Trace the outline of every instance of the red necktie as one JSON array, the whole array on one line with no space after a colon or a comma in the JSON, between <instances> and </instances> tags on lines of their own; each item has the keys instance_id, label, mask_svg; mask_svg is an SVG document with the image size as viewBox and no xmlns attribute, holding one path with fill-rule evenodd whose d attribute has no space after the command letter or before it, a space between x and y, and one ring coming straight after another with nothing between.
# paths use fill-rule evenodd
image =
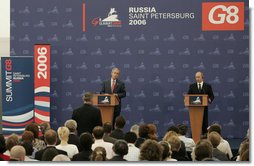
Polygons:
<instances>
[{"instance_id":1,"label":"red necktie","mask_svg":"<svg viewBox=\"0 0 254 166\"><path fill-rule=\"evenodd\" d=\"M115 86L115 81L113 79L112 87L111 88L113 94Z\"/></svg>"}]
</instances>

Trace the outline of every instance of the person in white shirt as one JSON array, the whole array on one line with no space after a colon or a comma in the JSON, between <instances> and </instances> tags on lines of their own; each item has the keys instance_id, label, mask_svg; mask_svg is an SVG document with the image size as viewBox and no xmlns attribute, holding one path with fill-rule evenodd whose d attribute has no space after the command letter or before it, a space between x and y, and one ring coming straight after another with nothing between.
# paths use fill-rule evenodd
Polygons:
<instances>
[{"instance_id":1,"label":"person in white shirt","mask_svg":"<svg viewBox=\"0 0 254 166\"><path fill-rule=\"evenodd\" d=\"M221 141L217 148L218 149L222 152L226 154L229 158L230 160L233 156L230 145L228 142L229 141L227 141L222 138L221 137ZM221 135L221 126L218 124L214 124L208 127L208 134L214 131Z\"/></svg>"},{"instance_id":2,"label":"person in white shirt","mask_svg":"<svg viewBox=\"0 0 254 166\"><path fill-rule=\"evenodd\" d=\"M191 138L186 137L186 135L188 128L186 125L182 124L181 124L178 126L179 130L179 134L178 132L180 140L184 142L186 149L187 152L192 152L193 148L194 150L195 144L195 143L193 139Z\"/></svg>"},{"instance_id":3,"label":"person in white shirt","mask_svg":"<svg viewBox=\"0 0 254 166\"><path fill-rule=\"evenodd\" d=\"M57 133L58 131L58 136L61 141L61 143L55 147L58 148L56 149L62 150L67 152L69 158L72 159L72 158L75 154L79 153L77 146L72 144L68 144L69 134L69 129L66 127L59 127Z\"/></svg>"},{"instance_id":4,"label":"person in white shirt","mask_svg":"<svg viewBox=\"0 0 254 166\"><path fill-rule=\"evenodd\" d=\"M139 161L140 149L135 146L135 143L137 139L137 135L133 132L127 132L125 135L125 140L128 144L128 154L124 156L124 160L125 159L128 161Z\"/></svg>"},{"instance_id":5,"label":"person in white shirt","mask_svg":"<svg viewBox=\"0 0 254 166\"><path fill-rule=\"evenodd\" d=\"M92 146L92 150L93 150L97 147L101 147L105 148L106 152L107 156L106 154L107 159L111 159L114 155L113 149L111 148L113 148L113 144L108 142L105 142L103 139L104 132L103 127L99 126L96 126L93 130L93 136L95 139L95 141L93 145Z\"/></svg>"}]
</instances>

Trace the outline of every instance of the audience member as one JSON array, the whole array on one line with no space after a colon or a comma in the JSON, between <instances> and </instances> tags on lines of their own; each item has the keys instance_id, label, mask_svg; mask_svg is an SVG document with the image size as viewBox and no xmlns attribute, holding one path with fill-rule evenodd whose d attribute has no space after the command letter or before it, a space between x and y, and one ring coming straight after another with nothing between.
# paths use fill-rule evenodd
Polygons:
<instances>
[{"instance_id":1,"label":"audience member","mask_svg":"<svg viewBox=\"0 0 254 166\"><path fill-rule=\"evenodd\" d=\"M162 156L163 150L162 146L156 141L148 139L149 140L147 140L141 145L140 150L140 154L139 159L142 161L160 161L162 160Z\"/></svg>"},{"instance_id":2,"label":"audience member","mask_svg":"<svg viewBox=\"0 0 254 166\"><path fill-rule=\"evenodd\" d=\"M126 122L123 116L119 116L116 118L115 125L115 130L113 130L110 136L116 139L124 139L124 134L123 129L125 125Z\"/></svg>"},{"instance_id":3,"label":"audience member","mask_svg":"<svg viewBox=\"0 0 254 166\"><path fill-rule=\"evenodd\" d=\"M72 144L77 146L78 150L81 151L82 149L79 141L79 137L76 135L77 123L76 121L71 119L72 120L67 120L64 125L64 126L68 128L70 132L68 142L68 144Z\"/></svg>"},{"instance_id":4,"label":"audience member","mask_svg":"<svg viewBox=\"0 0 254 166\"><path fill-rule=\"evenodd\" d=\"M92 150L93 150L97 147L101 147L105 148L107 156L107 159L111 159L113 156L113 148L112 150L113 144L108 142L105 142L103 139L104 132L103 127L99 126L96 126L93 130L93 136L95 139L95 141L93 145L92 146Z\"/></svg>"},{"instance_id":5,"label":"audience member","mask_svg":"<svg viewBox=\"0 0 254 166\"><path fill-rule=\"evenodd\" d=\"M104 147L96 147L92 153L91 158L90 156L92 162L93 161L106 161L107 160L106 156L106 154L107 156L106 151Z\"/></svg>"},{"instance_id":6,"label":"audience member","mask_svg":"<svg viewBox=\"0 0 254 166\"><path fill-rule=\"evenodd\" d=\"M110 136L112 132L112 123L108 122L106 122L105 124L104 122L103 129L104 129L104 133L103 140L106 142L108 142L113 144L118 140Z\"/></svg>"},{"instance_id":7,"label":"audience member","mask_svg":"<svg viewBox=\"0 0 254 166\"><path fill-rule=\"evenodd\" d=\"M58 154L62 154L67 155L67 152L62 150L56 149L55 145L56 145L57 139L57 134L54 130L50 129L47 132L46 130L45 136L44 134L46 145L47 143L47 147L35 153L35 159L38 160L42 160L43 153L48 149L51 148L51 149L55 149L57 150Z\"/></svg>"},{"instance_id":8,"label":"audience member","mask_svg":"<svg viewBox=\"0 0 254 166\"><path fill-rule=\"evenodd\" d=\"M77 146L72 144L68 144L69 134L69 129L66 127L59 127L57 131L58 132L58 136L61 141L61 143L55 147L58 148L56 149L62 150L67 152L69 158L72 159L73 155L77 154L78 153L79 153Z\"/></svg>"},{"instance_id":9,"label":"audience member","mask_svg":"<svg viewBox=\"0 0 254 166\"><path fill-rule=\"evenodd\" d=\"M113 150L115 154L112 159L108 160L111 161L126 161L128 160L124 159L124 157L128 152L128 146L126 141L122 140L117 140L113 146Z\"/></svg>"},{"instance_id":10,"label":"audience member","mask_svg":"<svg viewBox=\"0 0 254 166\"><path fill-rule=\"evenodd\" d=\"M133 132L127 132L125 135L125 140L128 144L128 154L125 155L124 158L125 159L128 161L139 161L140 149L135 146L135 143L137 139L137 135Z\"/></svg>"},{"instance_id":11,"label":"audience member","mask_svg":"<svg viewBox=\"0 0 254 166\"><path fill-rule=\"evenodd\" d=\"M90 160L90 156L92 153L92 145L94 142L94 140L91 134L87 132L83 133L82 133L80 137L80 142L82 149L82 151L79 151L81 152L73 156L72 161L88 161Z\"/></svg>"}]
</instances>

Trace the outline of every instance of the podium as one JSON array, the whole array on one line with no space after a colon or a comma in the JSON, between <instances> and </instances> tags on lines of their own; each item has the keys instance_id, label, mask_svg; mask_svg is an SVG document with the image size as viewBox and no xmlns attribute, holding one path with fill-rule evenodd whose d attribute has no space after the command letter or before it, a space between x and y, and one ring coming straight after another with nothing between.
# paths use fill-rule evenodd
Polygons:
<instances>
[{"instance_id":1,"label":"podium","mask_svg":"<svg viewBox=\"0 0 254 166\"><path fill-rule=\"evenodd\" d=\"M93 95L92 104L96 106L100 109L102 120L103 125L106 122L111 122L112 124L114 112L114 107L119 104L119 99L113 94L95 94Z\"/></svg>"},{"instance_id":2,"label":"podium","mask_svg":"<svg viewBox=\"0 0 254 166\"><path fill-rule=\"evenodd\" d=\"M184 98L184 105L187 107L189 107L189 111L190 121L191 125L192 137L195 143L197 143L200 139L202 129L203 117L204 113L204 109L207 105L208 107L208 95L198 94L186 94Z\"/></svg>"}]
</instances>

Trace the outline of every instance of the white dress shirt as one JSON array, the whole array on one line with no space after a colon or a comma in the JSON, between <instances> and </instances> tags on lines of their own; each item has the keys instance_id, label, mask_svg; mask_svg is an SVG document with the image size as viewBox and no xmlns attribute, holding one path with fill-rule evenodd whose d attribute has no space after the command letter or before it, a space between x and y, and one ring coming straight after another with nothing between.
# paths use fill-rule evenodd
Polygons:
<instances>
[{"instance_id":1,"label":"white dress shirt","mask_svg":"<svg viewBox=\"0 0 254 166\"><path fill-rule=\"evenodd\" d=\"M113 145L112 143L106 142L102 139L98 139L100 140L95 140L94 144L92 146L92 150L93 150L97 147L101 147L105 148L107 154L106 158L107 156L107 159L111 159L114 155L113 148L112 150Z\"/></svg>"},{"instance_id":2,"label":"white dress shirt","mask_svg":"<svg viewBox=\"0 0 254 166\"><path fill-rule=\"evenodd\" d=\"M140 149L135 146L134 144L128 143L128 154L124 156L124 160L125 159L128 161L139 161Z\"/></svg>"},{"instance_id":3,"label":"white dress shirt","mask_svg":"<svg viewBox=\"0 0 254 166\"><path fill-rule=\"evenodd\" d=\"M222 138L220 143L217 148L218 149L222 152L226 154L227 156L227 153L230 159L233 157L230 145L228 142L229 141L227 141Z\"/></svg>"},{"instance_id":4,"label":"white dress shirt","mask_svg":"<svg viewBox=\"0 0 254 166\"><path fill-rule=\"evenodd\" d=\"M186 151L191 152L192 152L192 151L195 147L195 143L192 138L188 138L185 136L179 136L179 139L184 142L186 149Z\"/></svg>"},{"instance_id":5,"label":"white dress shirt","mask_svg":"<svg viewBox=\"0 0 254 166\"><path fill-rule=\"evenodd\" d=\"M201 87L202 90L203 84L204 82L203 81L200 83L197 82L197 85L199 89L199 83Z\"/></svg>"}]
</instances>

